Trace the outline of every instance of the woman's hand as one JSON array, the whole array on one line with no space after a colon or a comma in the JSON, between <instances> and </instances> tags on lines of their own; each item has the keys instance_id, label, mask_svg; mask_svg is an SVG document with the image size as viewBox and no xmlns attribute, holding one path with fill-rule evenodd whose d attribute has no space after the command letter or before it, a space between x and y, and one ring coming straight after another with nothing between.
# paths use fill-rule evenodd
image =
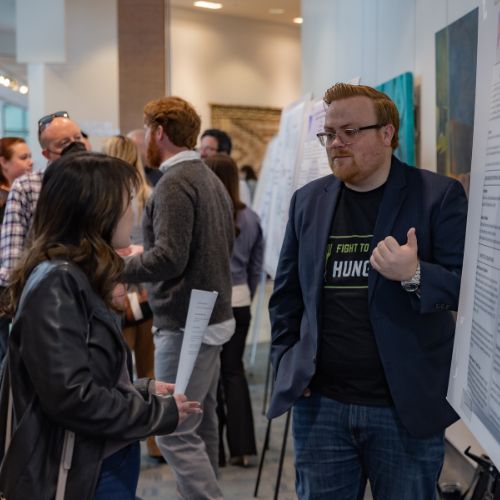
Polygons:
<instances>
[{"instance_id":1,"label":"woman's hand","mask_svg":"<svg viewBox=\"0 0 500 500\"><path fill-rule=\"evenodd\" d=\"M125 311L125 301L127 293L126 287L123 283L119 283L114 287L112 295L112 303L115 308L119 311Z\"/></svg>"},{"instance_id":2,"label":"woman's hand","mask_svg":"<svg viewBox=\"0 0 500 500\"><path fill-rule=\"evenodd\" d=\"M196 401L187 401L187 397L183 394L174 394L175 390L175 384L154 380L154 390L156 395L167 396L169 395L173 396L177 406L179 417L179 424L186 419L189 414L202 414L201 404Z\"/></svg>"},{"instance_id":3,"label":"woman's hand","mask_svg":"<svg viewBox=\"0 0 500 500\"><path fill-rule=\"evenodd\" d=\"M196 401L187 401L187 397L183 394L177 394L173 396L176 402L179 416L179 420L178 425L182 422L191 414L202 414L201 404Z\"/></svg>"},{"instance_id":4,"label":"woman's hand","mask_svg":"<svg viewBox=\"0 0 500 500\"><path fill-rule=\"evenodd\" d=\"M141 245L136 245L132 244L127 247L115 249L116 253L122 257L129 257L131 256L140 254L144 252L144 247Z\"/></svg>"}]
</instances>

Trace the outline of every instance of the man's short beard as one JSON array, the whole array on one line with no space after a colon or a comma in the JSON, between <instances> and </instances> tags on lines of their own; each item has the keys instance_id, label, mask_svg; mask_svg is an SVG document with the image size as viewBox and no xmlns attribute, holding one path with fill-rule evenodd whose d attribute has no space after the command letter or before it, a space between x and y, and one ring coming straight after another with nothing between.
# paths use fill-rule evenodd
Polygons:
<instances>
[{"instance_id":1,"label":"man's short beard","mask_svg":"<svg viewBox=\"0 0 500 500\"><path fill-rule=\"evenodd\" d=\"M155 140L152 133L147 146L147 153L146 151L148 166L153 168L157 168L162 164L162 159L160 149Z\"/></svg>"}]
</instances>

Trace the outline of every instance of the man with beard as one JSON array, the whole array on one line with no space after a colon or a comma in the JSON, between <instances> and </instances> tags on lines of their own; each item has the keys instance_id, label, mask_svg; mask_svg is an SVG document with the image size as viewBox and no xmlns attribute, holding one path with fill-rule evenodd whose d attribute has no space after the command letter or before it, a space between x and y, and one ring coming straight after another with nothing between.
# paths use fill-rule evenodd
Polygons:
<instances>
[{"instance_id":1,"label":"man with beard","mask_svg":"<svg viewBox=\"0 0 500 500\"><path fill-rule=\"evenodd\" d=\"M142 129L135 129L130 131L126 136L134 142L138 149L141 159L148 184L153 187L155 186L161 177L162 173L158 168L153 168L148 166L145 139L145 131L142 127Z\"/></svg>"},{"instance_id":2,"label":"man with beard","mask_svg":"<svg viewBox=\"0 0 500 500\"><path fill-rule=\"evenodd\" d=\"M200 128L200 118L190 104L177 97L167 97L149 102L144 109L148 165L161 169L163 174L146 205L143 217L144 253L127 257L124 275L125 282L146 282L154 318L155 374L158 380L174 380L176 376L191 290L198 289L218 292L218 297L186 390L189 395L202 403L203 415L193 416L180 425L175 433L156 438L160 449L175 475L180 496L187 499L221 499L222 494L217 482L218 468L218 433L216 411L216 392L219 375L221 346L233 335L235 324L232 314L230 260L234 236L232 205L226 190L215 174L201 161L198 153L194 149Z\"/></svg>"},{"instance_id":3,"label":"man with beard","mask_svg":"<svg viewBox=\"0 0 500 500\"><path fill-rule=\"evenodd\" d=\"M276 378L269 415L272 419L294 406L293 421L296 461L296 486L299 499L362 499L369 479L374 498L418 500L435 498L435 488L444 457L443 430L458 418L446 400L454 330L452 311L457 309L464 247L467 202L463 187L455 180L403 164L392 154L398 143L399 116L396 106L386 95L370 87L336 84L325 93L326 114L324 131L317 136L326 150L333 175L316 180L298 190L291 200L289 217L270 304L272 327L272 357Z\"/></svg>"}]
</instances>

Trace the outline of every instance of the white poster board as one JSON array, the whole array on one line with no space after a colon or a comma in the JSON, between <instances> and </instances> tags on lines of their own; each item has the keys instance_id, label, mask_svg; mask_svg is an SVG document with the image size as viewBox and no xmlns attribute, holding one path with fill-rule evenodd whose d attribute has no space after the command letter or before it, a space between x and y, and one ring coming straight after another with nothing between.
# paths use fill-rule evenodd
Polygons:
<instances>
[{"instance_id":1,"label":"white poster board","mask_svg":"<svg viewBox=\"0 0 500 500\"><path fill-rule=\"evenodd\" d=\"M301 160L307 119L310 103L310 95L305 97L287 106L282 112L279 131L273 153L273 161L270 174L266 172L266 183L272 183L264 188L270 193L269 205L269 212L266 216L266 243L264 261L264 266L267 273L274 279L288 216L289 203L294 191L295 175L297 167Z\"/></svg>"},{"instance_id":2,"label":"white poster board","mask_svg":"<svg viewBox=\"0 0 500 500\"><path fill-rule=\"evenodd\" d=\"M469 207L465 252L457 325L448 392L449 401L496 465L500 469L500 209L500 2L496 0L483 0L480 4L478 39L475 117Z\"/></svg>"},{"instance_id":3,"label":"white poster board","mask_svg":"<svg viewBox=\"0 0 500 500\"><path fill-rule=\"evenodd\" d=\"M322 100L311 103L310 110L307 120L305 138L302 157L297 169L295 177L294 188L298 189L311 181L332 173L329 164L325 148L320 143L316 134L324 131L324 124L327 105Z\"/></svg>"}]
</instances>

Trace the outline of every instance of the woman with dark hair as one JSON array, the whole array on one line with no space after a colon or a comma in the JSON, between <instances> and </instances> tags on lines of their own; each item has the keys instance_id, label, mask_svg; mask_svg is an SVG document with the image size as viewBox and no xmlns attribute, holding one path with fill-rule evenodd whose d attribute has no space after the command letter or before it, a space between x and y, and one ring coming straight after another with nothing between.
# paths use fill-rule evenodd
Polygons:
<instances>
[{"instance_id":1,"label":"woman with dark hair","mask_svg":"<svg viewBox=\"0 0 500 500\"><path fill-rule=\"evenodd\" d=\"M2 221L6 202L10 188L15 179L31 171L33 166L32 155L29 147L23 138L17 137L5 137L0 140L0 225Z\"/></svg>"},{"instance_id":2,"label":"woman with dark hair","mask_svg":"<svg viewBox=\"0 0 500 500\"><path fill-rule=\"evenodd\" d=\"M236 237L231 258L232 290L232 303L236 326L235 332L229 341L223 345L221 356L221 384L223 395L223 402L219 397L218 405L220 437L220 463L225 463L225 456L222 432L224 419L227 427L227 437L231 458L231 463L235 465L248 466L248 455L256 455L256 450L253 419L250 397L243 364L244 349L251 318L251 301L257 287L263 263L263 238L258 215L239 200L239 178L237 165L228 155L218 154L204 160L219 178L227 189L233 203Z\"/></svg>"},{"instance_id":3,"label":"woman with dark hair","mask_svg":"<svg viewBox=\"0 0 500 500\"><path fill-rule=\"evenodd\" d=\"M8 313L15 313L0 396L0 449L5 452L0 471L0 493L11 500L32 498L43 499L134 499L138 477L140 457L138 440L152 434L169 434L187 414L200 412L199 403L186 401L185 395L171 396L173 385L144 379L132 383L130 375L130 353L123 339L116 311L122 306L115 290L125 264L114 250L129 245L132 220L130 200L139 183L136 170L125 162L102 154L84 152L65 156L50 165L45 173L27 250L12 275L9 303L4 307Z\"/></svg>"}]
</instances>

